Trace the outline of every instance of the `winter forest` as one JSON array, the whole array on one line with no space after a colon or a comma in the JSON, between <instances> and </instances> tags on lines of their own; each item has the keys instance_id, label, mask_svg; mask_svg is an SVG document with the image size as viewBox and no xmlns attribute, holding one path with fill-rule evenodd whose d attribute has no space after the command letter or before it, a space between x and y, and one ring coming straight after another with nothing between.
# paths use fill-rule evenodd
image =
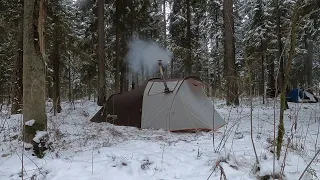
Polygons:
<instances>
[{"instance_id":1,"label":"winter forest","mask_svg":"<svg viewBox=\"0 0 320 180\"><path fill-rule=\"evenodd\" d=\"M320 104L317 100L320 95L320 0L1 0L0 8L0 180L72 180L76 179L91 180L169 180L173 179L192 180L267 180L271 179L286 180L317 180L320 176Z\"/></svg>"}]
</instances>

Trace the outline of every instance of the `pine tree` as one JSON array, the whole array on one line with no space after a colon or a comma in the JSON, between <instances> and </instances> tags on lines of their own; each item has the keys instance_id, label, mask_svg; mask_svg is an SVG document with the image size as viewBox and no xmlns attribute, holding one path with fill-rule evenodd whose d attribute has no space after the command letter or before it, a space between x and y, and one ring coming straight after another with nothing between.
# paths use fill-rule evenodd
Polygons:
<instances>
[{"instance_id":1,"label":"pine tree","mask_svg":"<svg viewBox=\"0 0 320 180\"><path fill-rule=\"evenodd\" d=\"M14 69L13 73L12 92L12 99L11 114L16 114L21 113L22 108L23 88L23 84L22 80L23 76L23 1L19 1L21 2L14 8L17 8L18 15L13 17L17 17L18 31L21 31L14 34L16 34L18 38L17 40L16 53Z\"/></svg>"},{"instance_id":2,"label":"pine tree","mask_svg":"<svg viewBox=\"0 0 320 180\"><path fill-rule=\"evenodd\" d=\"M23 118L24 123L31 120L35 120L32 126L24 124L24 141L28 143L34 143L33 139L35 136L38 130L42 131L46 129L47 125L47 121L45 109L45 70L44 35L44 30L45 16L44 11L45 5L43 0L36 1L24 1L24 10L23 49ZM41 156L41 154L37 154L37 156ZM32 23L36 21L36 24Z\"/></svg>"},{"instance_id":3,"label":"pine tree","mask_svg":"<svg viewBox=\"0 0 320 180\"><path fill-rule=\"evenodd\" d=\"M120 91L120 83L121 61L120 53L121 53L120 49L120 45L121 27L122 26L121 23L122 22L121 20L123 12L122 11L123 5L123 1L121 0L116 0L116 10L115 21L116 31L116 55L115 64L116 62L115 69L115 91L119 93Z\"/></svg>"},{"instance_id":4,"label":"pine tree","mask_svg":"<svg viewBox=\"0 0 320 180\"><path fill-rule=\"evenodd\" d=\"M105 54L104 50L105 42L104 19L104 9L105 1L103 0L97 0L98 18L98 46L97 50L98 58L98 97L97 104L101 106L105 103L106 99L106 89L105 60Z\"/></svg>"},{"instance_id":5,"label":"pine tree","mask_svg":"<svg viewBox=\"0 0 320 180\"><path fill-rule=\"evenodd\" d=\"M225 89L227 94L226 98L227 102L227 105L232 105L230 104L239 105L238 90L238 78L235 59L235 47L234 28L233 7L233 1L231 0L225 0L223 3L223 16L224 26L223 24L224 30L224 63L225 67L224 67L226 82L226 87Z\"/></svg>"}]
</instances>

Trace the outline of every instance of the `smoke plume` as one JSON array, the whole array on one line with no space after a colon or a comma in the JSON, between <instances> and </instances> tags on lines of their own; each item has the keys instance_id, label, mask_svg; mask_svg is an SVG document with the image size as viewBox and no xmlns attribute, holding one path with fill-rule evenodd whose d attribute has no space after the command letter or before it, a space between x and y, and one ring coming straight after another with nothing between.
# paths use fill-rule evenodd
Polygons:
<instances>
[{"instance_id":1,"label":"smoke plume","mask_svg":"<svg viewBox=\"0 0 320 180\"><path fill-rule=\"evenodd\" d=\"M138 72L141 70L142 64L146 70L147 68L151 73L155 72L158 68L158 60L162 60L163 67L164 66L165 66L170 62L172 57L172 53L165 49L159 46L156 42L150 41L144 41L138 38L132 38L128 45L129 47L129 51L126 58L131 68L134 72Z\"/></svg>"}]
</instances>

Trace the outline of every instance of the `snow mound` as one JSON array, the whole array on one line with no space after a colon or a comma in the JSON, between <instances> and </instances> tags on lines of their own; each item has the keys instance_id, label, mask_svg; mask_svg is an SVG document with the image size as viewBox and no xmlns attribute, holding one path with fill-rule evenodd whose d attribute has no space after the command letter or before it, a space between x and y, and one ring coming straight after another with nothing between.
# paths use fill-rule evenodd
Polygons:
<instances>
[{"instance_id":1,"label":"snow mound","mask_svg":"<svg viewBox=\"0 0 320 180\"><path fill-rule=\"evenodd\" d=\"M49 133L46 131L37 131L35 137L33 139L34 142L39 143L40 143L40 140L44 138L42 137L44 137Z\"/></svg>"},{"instance_id":2,"label":"snow mound","mask_svg":"<svg viewBox=\"0 0 320 180\"><path fill-rule=\"evenodd\" d=\"M27 126L34 126L32 125L36 122L35 121L33 118L32 120L26 121L25 124Z\"/></svg>"}]
</instances>

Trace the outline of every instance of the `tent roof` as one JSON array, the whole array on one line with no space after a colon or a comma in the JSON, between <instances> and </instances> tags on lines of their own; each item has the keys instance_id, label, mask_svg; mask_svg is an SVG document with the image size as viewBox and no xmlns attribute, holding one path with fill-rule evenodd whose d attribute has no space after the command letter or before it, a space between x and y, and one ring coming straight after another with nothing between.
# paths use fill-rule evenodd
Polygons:
<instances>
[{"instance_id":1,"label":"tent roof","mask_svg":"<svg viewBox=\"0 0 320 180\"><path fill-rule=\"evenodd\" d=\"M160 78L152 78L136 88L127 92L113 94L107 99L106 104L106 110L105 112L104 107L93 117L91 121L100 122L107 121L114 124L119 125L134 126L140 128L141 126L141 116L142 108L144 93L149 82L150 83L157 82L161 83L164 81ZM168 83L176 81L180 84L177 88L180 88L180 86L183 82L185 80L197 86L201 86L204 85L203 81L199 77L195 76L187 76L189 77L174 79L170 79L166 80ZM106 114L117 114L117 119L115 120L110 119L106 118Z\"/></svg>"},{"instance_id":2,"label":"tent roof","mask_svg":"<svg viewBox=\"0 0 320 180\"><path fill-rule=\"evenodd\" d=\"M136 95L141 93L143 95L145 89L148 82L162 82L164 81L160 78L152 78L148 80L141 85L136 88L126 92L121 93L117 93L110 95L107 101L114 96L124 95L124 97L129 97L131 95ZM182 81L189 79L194 79L194 81L192 82L199 84L197 85L202 85L204 84L202 80L199 77L195 76L187 76L189 77L181 78L171 79L167 79L165 80L169 82L172 81L179 81L184 80Z\"/></svg>"}]
</instances>

